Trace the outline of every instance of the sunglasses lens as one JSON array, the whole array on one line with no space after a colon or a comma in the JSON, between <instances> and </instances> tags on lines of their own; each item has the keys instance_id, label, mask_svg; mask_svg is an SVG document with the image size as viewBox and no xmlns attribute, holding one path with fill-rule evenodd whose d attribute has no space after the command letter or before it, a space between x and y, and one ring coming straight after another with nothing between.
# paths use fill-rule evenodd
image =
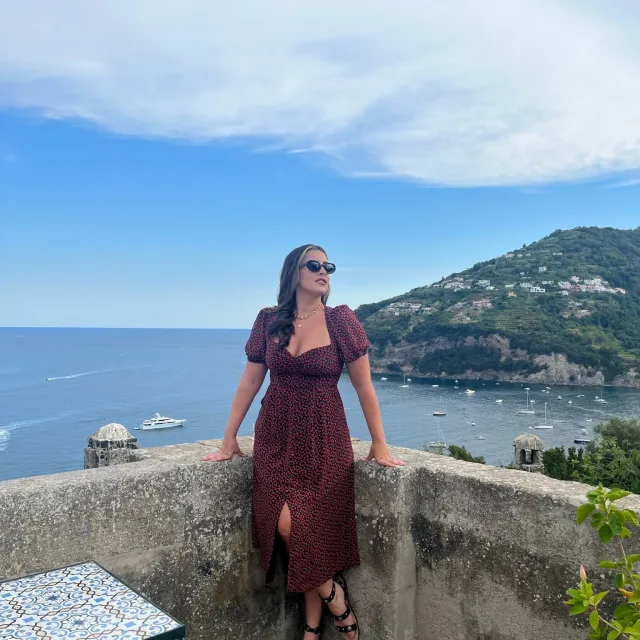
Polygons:
<instances>
[{"instance_id":1,"label":"sunglasses lens","mask_svg":"<svg viewBox=\"0 0 640 640\"><path fill-rule=\"evenodd\" d=\"M310 272L316 273L320 271L322 265L317 261L313 260L306 262L307 269L308 268Z\"/></svg>"},{"instance_id":2,"label":"sunglasses lens","mask_svg":"<svg viewBox=\"0 0 640 640\"><path fill-rule=\"evenodd\" d=\"M326 269L327 274L333 274L336 270L336 265L332 263L326 262L328 263L324 263L325 271Z\"/></svg>"}]
</instances>

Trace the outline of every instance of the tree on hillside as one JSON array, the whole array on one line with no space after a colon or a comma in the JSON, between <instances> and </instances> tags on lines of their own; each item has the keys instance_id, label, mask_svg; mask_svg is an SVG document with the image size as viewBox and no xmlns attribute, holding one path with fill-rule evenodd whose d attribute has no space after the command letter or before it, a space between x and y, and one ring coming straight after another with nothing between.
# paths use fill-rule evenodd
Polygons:
<instances>
[{"instance_id":1,"label":"tree on hillside","mask_svg":"<svg viewBox=\"0 0 640 640\"><path fill-rule=\"evenodd\" d=\"M609 438L614 439L618 446L624 449L640 449L640 422L637 418L627 419L615 417L606 422L597 426L595 432L604 438Z\"/></svg>"},{"instance_id":2,"label":"tree on hillside","mask_svg":"<svg viewBox=\"0 0 640 640\"><path fill-rule=\"evenodd\" d=\"M632 448L626 444L621 447L614 437L604 437L599 435L596 441L588 446L586 450L571 448L566 452L563 447L552 448L544 452L543 458L544 466L544 474L560 480L573 480L592 485L602 484L607 487L618 487L640 494L640 448Z\"/></svg>"},{"instance_id":3,"label":"tree on hillside","mask_svg":"<svg viewBox=\"0 0 640 640\"><path fill-rule=\"evenodd\" d=\"M487 464L484 456L474 456L467 450L465 446L459 446L451 444L448 448L450 456L458 460L483 464Z\"/></svg>"}]
</instances>

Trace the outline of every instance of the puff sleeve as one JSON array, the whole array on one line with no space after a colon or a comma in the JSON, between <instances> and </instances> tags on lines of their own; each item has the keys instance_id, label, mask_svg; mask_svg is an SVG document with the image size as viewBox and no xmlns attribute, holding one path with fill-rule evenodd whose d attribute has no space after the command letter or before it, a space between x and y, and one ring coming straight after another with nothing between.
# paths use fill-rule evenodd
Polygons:
<instances>
[{"instance_id":1,"label":"puff sleeve","mask_svg":"<svg viewBox=\"0 0 640 640\"><path fill-rule=\"evenodd\" d=\"M335 335L341 358L346 363L351 363L367 353L370 343L363 327L352 310L346 305L342 305L335 308L334 312L336 319L334 326Z\"/></svg>"},{"instance_id":2,"label":"puff sleeve","mask_svg":"<svg viewBox=\"0 0 640 640\"><path fill-rule=\"evenodd\" d=\"M255 363L259 363L266 364L267 331L268 323L268 311L264 309L259 312L253 325L250 336L245 347L245 352L249 361Z\"/></svg>"}]
</instances>

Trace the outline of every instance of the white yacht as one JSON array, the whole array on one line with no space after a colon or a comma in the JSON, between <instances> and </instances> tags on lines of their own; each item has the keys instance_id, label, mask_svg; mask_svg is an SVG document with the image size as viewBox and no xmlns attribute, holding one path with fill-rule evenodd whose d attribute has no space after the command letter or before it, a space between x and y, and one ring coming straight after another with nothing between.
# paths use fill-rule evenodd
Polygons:
<instances>
[{"instance_id":1,"label":"white yacht","mask_svg":"<svg viewBox=\"0 0 640 640\"><path fill-rule=\"evenodd\" d=\"M186 419L173 419L156 413L156 417L143 421L140 427L137 427L136 430L147 430L160 429L184 426Z\"/></svg>"},{"instance_id":2,"label":"white yacht","mask_svg":"<svg viewBox=\"0 0 640 640\"><path fill-rule=\"evenodd\" d=\"M470 389L466 389L465 393L469 395L474 394L475 392L475 391Z\"/></svg>"},{"instance_id":3,"label":"white yacht","mask_svg":"<svg viewBox=\"0 0 640 640\"><path fill-rule=\"evenodd\" d=\"M409 386L407 383L406 375L403 375L403 384L399 386L402 388L408 388Z\"/></svg>"},{"instance_id":4,"label":"white yacht","mask_svg":"<svg viewBox=\"0 0 640 640\"><path fill-rule=\"evenodd\" d=\"M381 377L380 380L383 381L387 381L387 377Z\"/></svg>"}]
</instances>

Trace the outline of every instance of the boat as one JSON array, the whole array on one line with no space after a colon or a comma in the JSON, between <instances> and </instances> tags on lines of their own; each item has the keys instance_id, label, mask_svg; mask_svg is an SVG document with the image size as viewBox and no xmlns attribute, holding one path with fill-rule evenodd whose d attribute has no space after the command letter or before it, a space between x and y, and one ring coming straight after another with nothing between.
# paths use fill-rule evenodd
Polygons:
<instances>
[{"instance_id":1,"label":"boat","mask_svg":"<svg viewBox=\"0 0 640 640\"><path fill-rule=\"evenodd\" d=\"M560 395L558 395L557 398L557 400L562 400L562 396Z\"/></svg>"},{"instance_id":2,"label":"boat","mask_svg":"<svg viewBox=\"0 0 640 640\"><path fill-rule=\"evenodd\" d=\"M381 377L380 380L383 381L387 381L387 377Z\"/></svg>"},{"instance_id":3,"label":"boat","mask_svg":"<svg viewBox=\"0 0 640 640\"><path fill-rule=\"evenodd\" d=\"M433 412L433 416L438 417L443 417L447 415L446 410L445 403L444 405L444 401L441 397L441 403L442 407L441 410L437 410Z\"/></svg>"},{"instance_id":4,"label":"boat","mask_svg":"<svg viewBox=\"0 0 640 640\"><path fill-rule=\"evenodd\" d=\"M503 400L501 399L497 399L495 402L499 404L502 404L503 402Z\"/></svg>"},{"instance_id":5,"label":"boat","mask_svg":"<svg viewBox=\"0 0 640 640\"><path fill-rule=\"evenodd\" d=\"M608 403L604 398L604 387L603 387L601 396L595 396L595 402L597 402L601 404L608 404Z\"/></svg>"},{"instance_id":6,"label":"boat","mask_svg":"<svg viewBox=\"0 0 640 640\"><path fill-rule=\"evenodd\" d=\"M572 401L570 400L569 399L568 404L572 404Z\"/></svg>"},{"instance_id":7,"label":"boat","mask_svg":"<svg viewBox=\"0 0 640 640\"><path fill-rule=\"evenodd\" d=\"M442 431L438 420L437 424L438 434L441 440L437 441L433 441L429 442L428 449L429 451L442 454L447 447L443 432Z\"/></svg>"},{"instance_id":8,"label":"boat","mask_svg":"<svg viewBox=\"0 0 640 640\"><path fill-rule=\"evenodd\" d=\"M161 429L184 426L186 419L173 419L156 413L155 417L151 419L143 421L140 427L135 428L135 430L148 430Z\"/></svg>"},{"instance_id":9,"label":"boat","mask_svg":"<svg viewBox=\"0 0 640 640\"><path fill-rule=\"evenodd\" d=\"M433 384L432 386L433 388L437 388L440 386L437 384Z\"/></svg>"},{"instance_id":10,"label":"boat","mask_svg":"<svg viewBox=\"0 0 640 640\"><path fill-rule=\"evenodd\" d=\"M454 386L454 389L458 389L459 387L458 386Z\"/></svg>"},{"instance_id":11,"label":"boat","mask_svg":"<svg viewBox=\"0 0 640 640\"><path fill-rule=\"evenodd\" d=\"M465 393L470 395L475 393L475 391L470 389L466 389Z\"/></svg>"},{"instance_id":12,"label":"boat","mask_svg":"<svg viewBox=\"0 0 640 640\"><path fill-rule=\"evenodd\" d=\"M531 403L529 396L529 388L526 388L526 407L525 409L521 409L516 413L523 415L535 415L535 411Z\"/></svg>"},{"instance_id":13,"label":"boat","mask_svg":"<svg viewBox=\"0 0 640 640\"><path fill-rule=\"evenodd\" d=\"M579 437L574 438L574 443L583 445L588 444L592 442L592 439L588 438L587 435L587 430L583 428L579 431L581 431L581 436Z\"/></svg>"},{"instance_id":14,"label":"boat","mask_svg":"<svg viewBox=\"0 0 640 640\"><path fill-rule=\"evenodd\" d=\"M485 437L483 435L477 434L475 438L478 440L485 440Z\"/></svg>"},{"instance_id":15,"label":"boat","mask_svg":"<svg viewBox=\"0 0 640 640\"><path fill-rule=\"evenodd\" d=\"M412 381L411 378L407 378L406 380L407 382L411 382Z\"/></svg>"},{"instance_id":16,"label":"boat","mask_svg":"<svg viewBox=\"0 0 640 640\"><path fill-rule=\"evenodd\" d=\"M588 422L592 422L592 418L587 418L586 422L587 421Z\"/></svg>"},{"instance_id":17,"label":"boat","mask_svg":"<svg viewBox=\"0 0 640 640\"><path fill-rule=\"evenodd\" d=\"M544 423L539 425L534 425L533 429L553 429L553 425L548 424L547 413L547 404L545 401L545 416Z\"/></svg>"},{"instance_id":18,"label":"boat","mask_svg":"<svg viewBox=\"0 0 640 640\"><path fill-rule=\"evenodd\" d=\"M580 394L580 395L575 396L578 398L584 397L584 394Z\"/></svg>"},{"instance_id":19,"label":"boat","mask_svg":"<svg viewBox=\"0 0 640 640\"><path fill-rule=\"evenodd\" d=\"M403 375L403 384L399 386L401 387L399 388L407 388L410 386L405 382L407 382L406 378L407 377Z\"/></svg>"}]
</instances>

